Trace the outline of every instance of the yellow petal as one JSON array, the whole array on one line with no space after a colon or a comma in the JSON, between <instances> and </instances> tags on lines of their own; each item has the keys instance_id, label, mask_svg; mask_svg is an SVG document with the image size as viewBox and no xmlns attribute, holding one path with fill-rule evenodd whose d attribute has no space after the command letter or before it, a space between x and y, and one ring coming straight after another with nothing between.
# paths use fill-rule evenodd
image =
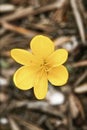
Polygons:
<instances>
[{"instance_id":1,"label":"yellow petal","mask_svg":"<svg viewBox=\"0 0 87 130\"><path fill-rule=\"evenodd\" d=\"M64 85L67 81L68 79L68 72L66 68L62 65L60 65L60 66L52 68L48 73L48 79L53 85L58 86Z\"/></svg>"},{"instance_id":2,"label":"yellow petal","mask_svg":"<svg viewBox=\"0 0 87 130\"><path fill-rule=\"evenodd\" d=\"M22 90L27 90L33 87L34 82L36 74L36 68L34 67L28 66L24 66L22 67L16 71L13 78L14 82L17 87L18 88Z\"/></svg>"},{"instance_id":3,"label":"yellow petal","mask_svg":"<svg viewBox=\"0 0 87 130\"><path fill-rule=\"evenodd\" d=\"M30 46L32 50L33 54L37 55L43 58L45 58L46 57L54 51L54 44L48 37L40 35L36 36L31 40Z\"/></svg>"},{"instance_id":4,"label":"yellow petal","mask_svg":"<svg viewBox=\"0 0 87 130\"><path fill-rule=\"evenodd\" d=\"M23 49L12 49L11 51L11 55L14 60L19 63L23 65L30 65L32 61L33 57L33 55L29 52Z\"/></svg>"},{"instance_id":5,"label":"yellow petal","mask_svg":"<svg viewBox=\"0 0 87 130\"><path fill-rule=\"evenodd\" d=\"M37 76L37 78L35 80L34 89L34 93L37 99L44 99L47 93L48 87L47 75L44 73L43 74L39 73Z\"/></svg>"},{"instance_id":6,"label":"yellow petal","mask_svg":"<svg viewBox=\"0 0 87 130\"><path fill-rule=\"evenodd\" d=\"M54 67L61 65L62 64L67 60L68 56L68 52L64 49L59 49L55 51L48 57L47 61L50 65L51 63L51 66L56 66Z\"/></svg>"}]
</instances>

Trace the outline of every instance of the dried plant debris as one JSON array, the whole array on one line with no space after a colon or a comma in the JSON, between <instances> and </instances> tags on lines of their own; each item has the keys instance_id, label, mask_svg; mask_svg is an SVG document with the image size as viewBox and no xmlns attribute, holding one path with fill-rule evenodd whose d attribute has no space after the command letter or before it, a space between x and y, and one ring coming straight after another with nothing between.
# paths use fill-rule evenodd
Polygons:
<instances>
[{"instance_id":1,"label":"dried plant debris","mask_svg":"<svg viewBox=\"0 0 87 130\"><path fill-rule=\"evenodd\" d=\"M83 84L81 84L81 85L76 87L74 90L75 92L79 94L82 93L87 93L87 83Z\"/></svg>"},{"instance_id":2,"label":"dried plant debris","mask_svg":"<svg viewBox=\"0 0 87 130\"><path fill-rule=\"evenodd\" d=\"M85 0L0 0L0 130L87 130L87 1ZM13 82L13 75L16 70L20 67L17 63L13 61L10 54L10 50L14 48L18 48L30 50L30 42L33 37L37 34L47 36L51 38L54 43L56 49L65 48L68 52L68 60L65 64L69 72L69 79L67 83L62 87L55 87L49 84L49 90L47 94L45 99L39 101L35 99L32 89L30 91L26 91L18 90L15 86Z\"/></svg>"},{"instance_id":3,"label":"dried plant debris","mask_svg":"<svg viewBox=\"0 0 87 130\"><path fill-rule=\"evenodd\" d=\"M15 10L15 6L10 4L1 4L0 7L0 13L4 13L11 12Z\"/></svg>"}]
</instances>

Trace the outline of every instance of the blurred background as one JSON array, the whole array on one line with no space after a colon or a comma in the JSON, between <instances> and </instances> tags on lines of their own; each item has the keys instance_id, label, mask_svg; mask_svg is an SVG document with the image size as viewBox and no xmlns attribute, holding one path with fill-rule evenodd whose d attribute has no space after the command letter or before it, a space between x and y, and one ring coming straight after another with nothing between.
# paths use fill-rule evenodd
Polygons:
<instances>
[{"instance_id":1,"label":"blurred background","mask_svg":"<svg viewBox=\"0 0 87 130\"><path fill-rule=\"evenodd\" d=\"M87 1L85 0L0 0L0 130L87 130ZM40 101L35 98L32 89L28 91L22 91L16 88L13 82L13 75L14 73L20 65L13 60L10 55L10 50L14 48L21 48L29 50L29 44L31 39L38 34L45 35L51 38L54 42L56 49L61 48L65 48L69 52L69 56L68 60L65 64L69 72L69 79L66 85L62 87L56 87L49 84L49 90L45 99Z\"/></svg>"}]
</instances>

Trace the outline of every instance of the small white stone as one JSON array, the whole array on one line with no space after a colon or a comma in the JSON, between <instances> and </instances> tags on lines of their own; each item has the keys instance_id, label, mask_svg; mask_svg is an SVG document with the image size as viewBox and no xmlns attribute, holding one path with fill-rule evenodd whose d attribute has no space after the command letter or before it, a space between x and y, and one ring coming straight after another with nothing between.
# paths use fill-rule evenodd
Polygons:
<instances>
[{"instance_id":1,"label":"small white stone","mask_svg":"<svg viewBox=\"0 0 87 130\"><path fill-rule=\"evenodd\" d=\"M8 122L7 118L3 117L0 119L0 123L5 125L5 124L9 123Z\"/></svg>"},{"instance_id":2,"label":"small white stone","mask_svg":"<svg viewBox=\"0 0 87 130\"><path fill-rule=\"evenodd\" d=\"M8 83L7 79L0 77L0 86L4 86L8 84Z\"/></svg>"},{"instance_id":3,"label":"small white stone","mask_svg":"<svg viewBox=\"0 0 87 130\"><path fill-rule=\"evenodd\" d=\"M64 95L60 92L54 92L52 93L48 92L47 97L47 99L51 105L58 105L63 104L65 99Z\"/></svg>"}]
</instances>

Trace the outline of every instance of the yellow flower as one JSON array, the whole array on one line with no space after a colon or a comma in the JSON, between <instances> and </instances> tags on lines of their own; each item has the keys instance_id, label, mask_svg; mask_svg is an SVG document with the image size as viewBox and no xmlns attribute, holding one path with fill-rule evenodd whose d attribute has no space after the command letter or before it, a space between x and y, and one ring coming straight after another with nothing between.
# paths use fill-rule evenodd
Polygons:
<instances>
[{"instance_id":1,"label":"yellow flower","mask_svg":"<svg viewBox=\"0 0 87 130\"><path fill-rule=\"evenodd\" d=\"M66 50L64 49L59 49L54 51L54 44L48 37L41 35L37 35L32 39L30 43L30 47L32 51L32 52L27 51L23 49L12 49L11 51L11 55L14 60L19 63L23 65L23 66L18 69L15 73L13 79L15 84L18 88L23 90L27 90L33 87L34 89L34 93L37 99L41 99L45 98L48 88L48 81L52 83L53 85L57 86L61 86L65 84L67 82L68 78L68 72L66 68L62 64L67 60L68 54Z\"/></svg>"}]
</instances>

